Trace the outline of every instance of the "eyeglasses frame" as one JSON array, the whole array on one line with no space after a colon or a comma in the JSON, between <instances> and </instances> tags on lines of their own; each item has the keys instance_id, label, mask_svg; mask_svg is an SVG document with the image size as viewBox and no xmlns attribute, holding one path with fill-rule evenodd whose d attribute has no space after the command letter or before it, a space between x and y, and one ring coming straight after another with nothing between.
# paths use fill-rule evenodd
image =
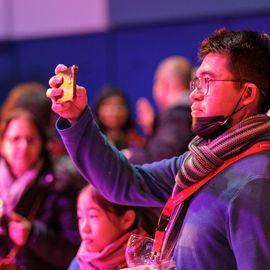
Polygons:
<instances>
[{"instance_id":1,"label":"eyeglasses frame","mask_svg":"<svg viewBox=\"0 0 270 270\"><path fill-rule=\"evenodd\" d=\"M250 80L232 79L215 79L199 77L197 77L190 81L190 90L192 93L195 89L199 89L200 93L203 95L201 96L205 96L207 95L209 91L209 87L211 82L230 82L247 83L251 83L256 85L259 90L264 96L266 95L264 91L259 88L256 83ZM201 89L203 88L198 84L200 83L201 85L201 80L204 79L207 84L206 90L204 93Z\"/></svg>"}]
</instances>

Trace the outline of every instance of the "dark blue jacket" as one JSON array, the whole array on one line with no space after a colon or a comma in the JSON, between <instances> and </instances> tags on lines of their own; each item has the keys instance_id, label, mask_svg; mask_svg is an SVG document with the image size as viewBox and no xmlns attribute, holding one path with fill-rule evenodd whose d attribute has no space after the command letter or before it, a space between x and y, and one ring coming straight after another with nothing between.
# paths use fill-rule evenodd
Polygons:
<instances>
[{"instance_id":1,"label":"dark blue jacket","mask_svg":"<svg viewBox=\"0 0 270 270\"><path fill-rule=\"evenodd\" d=\"M270 269L270 172L270 151L265 151L244 158L229 166L217 175L193 196L186 213L180 232L174 254L178 269L195 270L261 270ZM67 121L61 118L58 122L58 128L71 157L83 175L107 198L118 203L133 204L140 206L163 206L170 195L175 183L175 176L182 164L185 155L141 166L130 164L125 157L108 143L100 133L89 109L87 109L77 124L71 127ZM270 140L270 134L265 134L264 140Z\"/></svg>"}]
</instances>

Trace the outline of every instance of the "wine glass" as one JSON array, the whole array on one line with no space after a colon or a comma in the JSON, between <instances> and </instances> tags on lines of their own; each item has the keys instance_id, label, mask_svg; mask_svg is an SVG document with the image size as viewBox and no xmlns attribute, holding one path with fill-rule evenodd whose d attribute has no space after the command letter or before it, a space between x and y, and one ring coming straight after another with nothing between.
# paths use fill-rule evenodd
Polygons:
<instances>
[{"instance_id":1,"label":"wine glass","mask_svg":"<svg viewBox=\"0 0 270 270\"><path fill-rule=\"evenodd\" d=\"M154 239L141 235L136 234L132 234L129 238L126 249L125 254L128 267L133 267L145 265L151 265L151 255Z\"/></svg>"}]
</instances>

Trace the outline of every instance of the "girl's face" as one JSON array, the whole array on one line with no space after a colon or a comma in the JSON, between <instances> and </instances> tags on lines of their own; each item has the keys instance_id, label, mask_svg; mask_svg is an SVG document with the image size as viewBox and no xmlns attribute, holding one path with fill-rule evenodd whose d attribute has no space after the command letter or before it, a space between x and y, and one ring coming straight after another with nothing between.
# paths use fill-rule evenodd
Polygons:
<instances>
[{"instance_id":1,"label":"girl's face","mask_svg":"<svg viewBox=\"0 0 270 270\"><path fill-rule=\"evenodd\" d=\"M118 96L112 96L103 100L98 110L98 117L100 121L105 127L107 129L118 129L122 127L125 123L127 121L128 115L128 109L122 97Z\"/></svg>"},{"instance_id":2,"label":"girl's face","mask_svg":"<svg viewBox=\"0 0 270 270\"><path fill-rule=\"evenodd\" d=\"M77 212L80 235L83 242L84 241L87 251L92 252L98 252L105 248L108 245L123 235L125 231L121 227L121 218L112 213L105 212L100 206L93 201L91 195L91 191L85 189L80 195L78 199Z\"/></svg>"},{"instance_id":3,"label":"girl's face","mask_svg":"<svg viewBox=\"0 0 270 270\"><path fill-rule=\"evenodd\" d=\"M22 118L15 118L9 123L7 128L4 134L1 144L1 153L3 157L9 165L13 174L18 177L28 170L35 166L40 156L42 146L42 142L38 131L35 125L30 121L26 119Z\"/></svg>"}]
</instances>

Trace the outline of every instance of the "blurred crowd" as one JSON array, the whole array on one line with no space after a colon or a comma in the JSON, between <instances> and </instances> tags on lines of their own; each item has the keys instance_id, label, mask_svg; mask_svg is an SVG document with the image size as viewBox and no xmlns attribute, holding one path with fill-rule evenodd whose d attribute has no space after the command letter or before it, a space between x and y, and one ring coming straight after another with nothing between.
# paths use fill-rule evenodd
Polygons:
<instances>
[{"instance_id":1,"label":"blurred crowd","mask_svg":"<svg viewBox=\"0 0 270 270\"><path fill-rule=\"evenodd\" d=\"M55 129L56 116L51 109L51 101L46 96L47 87L37 82L24 82L11 89L1 107L0 136L0 258L14 257L14 262L18 269L68 269L84 269L84 260L91 261L94 269L118 269L115 265L125 267L124 247L131 233L137 233L153 237L160 209L155 209L121 206L108 201L84 180L71 161ZM132 163L139 164L148 163L179 155L187 150L188 143L193 137L191 130L191 114L189 95L189 84L193 70L191 63L186 58L179 56L172 56L163 60L157 68L153 78L153 97L159 111L154 111L154 106L143 96L136 103L136 116L133 117L128 94L128 90L116 85L105 85L95 98L93 112L100 129L109 142L124 154Z\"/></svg>"}]
</instances>

